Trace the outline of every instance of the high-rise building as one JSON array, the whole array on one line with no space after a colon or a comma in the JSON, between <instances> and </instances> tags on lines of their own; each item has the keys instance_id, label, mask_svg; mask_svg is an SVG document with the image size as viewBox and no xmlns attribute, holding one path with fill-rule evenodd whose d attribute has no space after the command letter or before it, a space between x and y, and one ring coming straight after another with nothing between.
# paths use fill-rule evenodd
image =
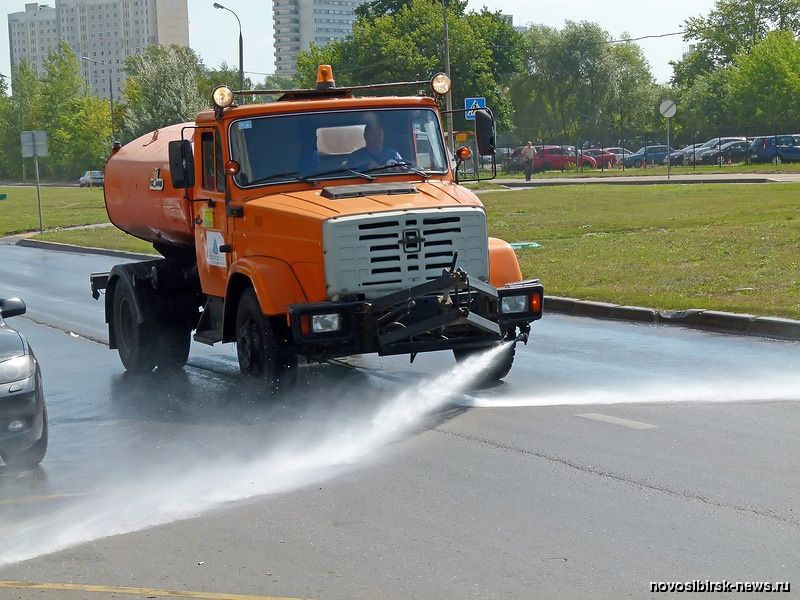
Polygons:
<instances>
[{"instance_id":1,"label":"high-rise building","mask_svg":"<svg viewBox=\"0 0 800 600\"><path fill-rule=\"evenodd\" d=\"M330 41L342 39L352 32L352 27L355 19L354 8L366 0L273 0L274 43L276 67L276 73L280 75L294 75L296 71L297 57L298 53L308 49L312 43L320 47L327 45Z\"/></svg>"},{"instance_id":2,"label":"high-rise building","mask_svg":"<svg viewBox=\"0 0 800 600\"><path fill-rule=\"evenodd\" d=\"M43 63L49 51L57 45L59 37L58 30L57 12L55 8L37 3L26 3L24 12L12 13L8 15L8 24L10 59L12 70L20 61L25 60L41 75L43 71Z\"/></svg>"},{"instance_id":3,"label":"high-rise building","mask_svg":"<svg viewBox=\"0 0 800 600\"><path fill-rule=\"evenodd\" d=\"M141 53L148 44L189 46L187 0L55 0L55 8L35 3L26 4L24 12L13 13L8 16L11 63L12 69L22 60L27 60L42 75L42 65L49 51L55 49L61 40L69 44L81 64L81 71L94 94L107 98L111 86L115 98L119 98L125 77L124 62L126 57Z\"/></svg>"}]
</instances>

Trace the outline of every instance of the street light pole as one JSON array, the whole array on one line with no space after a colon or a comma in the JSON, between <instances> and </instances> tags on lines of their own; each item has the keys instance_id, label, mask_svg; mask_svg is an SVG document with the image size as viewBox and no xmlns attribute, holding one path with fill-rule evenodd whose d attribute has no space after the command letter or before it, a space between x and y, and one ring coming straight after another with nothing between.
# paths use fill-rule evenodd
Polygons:
<instances>
[{"instance_id":1,"label":"street light pole","mask_svg":"<svg viewBox=\"0 0 800 600\"><path fill-rule=\"evenodd\" d=\"M114 120L113 86L112 83L112 70L111 63L107 63L104 61L100 61L90 58L87 56L82 56L81 59L93 63L107 65L109 68L109 93L110 111L111 133L112 141L115 137Z\"/></svg>"},{"instance_id":2,"label":"street light pole","mask_svg":"<svg viewBox=\"0 0 800 600\"><path fill-rule=\"evenodd\" d=\"M213 7L219 9L226 10L234 15L237 21L239 28L239 89L244 91L244 82L243 59L243 39L241 22L236 12L214 1Z\"/></svg>"},{"instance_id":3,"label":"street light pole","mask_svg":"<svg viewBox=\"0 0 800 600\"><path fill-rule=\"evenodd\" d=\"M451 79L449 45L449 32L447 22L447 0L442 0L444 31L445 71L449 79ZM448 143L453 154L455 146L453 136L453 118L452 95L450 90L446 95L446 105L448 128Z\"/></svg>"}]
</instances>

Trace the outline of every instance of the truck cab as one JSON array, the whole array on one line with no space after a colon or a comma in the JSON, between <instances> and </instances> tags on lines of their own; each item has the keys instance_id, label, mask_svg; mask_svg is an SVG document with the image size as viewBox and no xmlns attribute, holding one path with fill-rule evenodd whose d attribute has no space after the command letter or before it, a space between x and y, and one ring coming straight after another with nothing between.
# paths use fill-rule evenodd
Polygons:
<instances>
[{"instance_id":1,"label":"truck cab","mask_svg":"<svg viewBox=\"0 0 800 600\"><path fill-rule=\"evenodd\" d=\"M459 184L445 144L438 99L449 80L441 74L431 80L432 95L392 96L358 96L360 92L387 86L335 88L329 67L322 66L317 89L260 92L279 96L275 102L246 102L259 92L233 92L222 85L213 92L214 108L199 114L194 122L169 126L126 144L107 161L105 196L110 219L122 230L153 243L164 258L115 267L110 273L92 274L92 293L106 289L106 317L111 347L118 349L126 369L139 371L181 367L187 360L191 335L200 343L235 342L242 373L262 379L272 392L292 385L300 357L316 360L366 353L415 355L425 351L453 350L457 360L506 341L510 343L490 377L501 378L510 370L516 340L527 340L531 323L541 317L543 290L538 280L523 281L513 250L505 242L489 238L485 210L476 195ZM494 159L494 122L489 110L478 115L478 151ZM458 161L469 159L468 148L457 150ZM409 82L416 88L430 82Z\"/></svg>"}]
</instances>

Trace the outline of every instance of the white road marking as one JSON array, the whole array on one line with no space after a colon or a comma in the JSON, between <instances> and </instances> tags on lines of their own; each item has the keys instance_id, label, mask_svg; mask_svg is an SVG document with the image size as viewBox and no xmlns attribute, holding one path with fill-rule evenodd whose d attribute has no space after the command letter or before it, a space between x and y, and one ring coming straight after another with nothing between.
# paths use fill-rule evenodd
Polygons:
<instances>
[{"instance_id":1,"label":"white road marking","mask_svg":"<svg viewBox=\"0 0 800 600\"><path fill-rule=\"evenodd\" d=\"M609 423L639 430L644 429L657 428L656 425L626 419L598 413L585 413L576 415L576 416L587 419L597 421Z\"/></svg>"}]
</instances>

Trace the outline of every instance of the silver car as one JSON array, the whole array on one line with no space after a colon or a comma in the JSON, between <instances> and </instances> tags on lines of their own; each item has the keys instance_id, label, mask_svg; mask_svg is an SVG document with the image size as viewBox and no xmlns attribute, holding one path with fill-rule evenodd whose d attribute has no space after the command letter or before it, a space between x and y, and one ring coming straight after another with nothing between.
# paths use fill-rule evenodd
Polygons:
<instances>
[{"instance_id":1,"label":"silver car","mask_svg":"<svg viewBox=\"0 0 800 600\"><path fill-rule=\"evenodd\" d=\"M101 171L86 171L78 180L80 187L103 186L104 184L104 173Z\"/></svg>"},{"instance_id":2,"label":"silver car","mask_svg":"<svg viewBox=\"0 0 800 600\"><path fill-rule=\"evenodd\" d=\"M35 468L44 458L48 444L48 422L39 363L25 337L8 325L4 319L24 314L26 310L24 302L18 298L0 299L0 457L5 464L6 469L23 470Z\"/></svg>"}]
</instances>

